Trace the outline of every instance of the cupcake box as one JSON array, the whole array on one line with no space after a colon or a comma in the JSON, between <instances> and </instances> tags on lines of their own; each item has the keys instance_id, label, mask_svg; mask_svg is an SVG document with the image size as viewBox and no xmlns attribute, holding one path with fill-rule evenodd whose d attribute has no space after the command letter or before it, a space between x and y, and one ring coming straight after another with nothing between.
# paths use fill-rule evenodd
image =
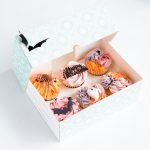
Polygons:
<instances>
[{"instance_id":1,"label":"cupcake box","mask_svg":"<svg viewBox=\"0 0 150 150\"><path fill-rule=\"evenodd\" d=\"M18 35L16 35L14 45L13 51L13 55L12 68L20 84L23 89L27 94L40 113L43 118L51 129L59 141L87 127L91 124L95 124L99 120L100 120L113 113L129 105L137 100L138 95L142 81L142 79L138 73L123 59L111 45L110 43L115 37L117 31L112 21L103 5L94 5L81 10L70 15L66 18L59 20L54 21L46 25L40 27L25 31L20 31L24 34L28 41L29 45L33 46L40 41L44 39L49 38L42 46L34 49L30 51L21 41ZM43 97L41 96L32 84L30 80L31 76L37 73L52 73L59 77L60 70L67 62L72 60L84 63L84 57L89 51L96 47L101 48L104 52L108 52L113 60L110 70L115 71L125 72L130 77L133 82L133 84L126 88L92 105L72 116L60 122L56 119L51 110L49 106L49 102L44 101ZM63 86L63 87L58 97L69 96L73 96L78 88L73 89ZM95 75L95 77L89 74L87 79L84 85L88 85L99 81L99 77ZM75 45L80 45L82 49L76 47Z\"/></svg>"}]
</instances>

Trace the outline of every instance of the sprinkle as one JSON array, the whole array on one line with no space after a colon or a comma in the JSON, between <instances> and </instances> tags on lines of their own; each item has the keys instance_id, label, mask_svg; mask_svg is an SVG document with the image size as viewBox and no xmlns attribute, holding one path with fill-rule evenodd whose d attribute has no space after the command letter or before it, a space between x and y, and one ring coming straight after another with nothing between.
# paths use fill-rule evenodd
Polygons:
<instances>
[{"instance_id":1,"label":"sprinkle","mask_svg":"<svg viewBox=\"0 0 150 150\"><path fill-rule=\"evenodd\" d=\"M77 74L79 74L89 69L86 68L86 67L80 64L78 65L77 65L70 67L66 67L63 72L63 75L65 79L66 79L73 76Z\"/></svg>"}]
</instances>

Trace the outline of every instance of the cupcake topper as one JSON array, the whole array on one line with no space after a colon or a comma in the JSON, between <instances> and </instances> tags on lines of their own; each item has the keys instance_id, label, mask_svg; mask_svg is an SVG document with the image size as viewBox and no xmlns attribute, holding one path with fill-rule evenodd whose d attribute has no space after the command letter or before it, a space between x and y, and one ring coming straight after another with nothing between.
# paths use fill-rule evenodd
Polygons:
<instances>
[{"instance_id":1,"label":"cupcake topper","mask_svg":"<svg viewBox=\"0 0 150 150\"><path fill-rule=\"evenodd\" d=\"M79 74L89 69L86 68L86 67L80 64L78 65L77 65L70 67L66 67L63 72L63 75L65 79L66 79L73 76L77 74Z\"/></svg>"},{"instance_id":2,"label":"cupcake topper","mask_svg":"<svg viewBox=\"0 0 150 150\"><path fill-rule=\"evenodd\" d=\"M71 111L72 106L73 104L71 96L70 98L69 96L68 101L67 107L62 108L64 109L58 108L56 108L52 109L54 113L54 114L58 114L58 115L62 114L66 114L70 111Z\"/></svg>"},{"instance_id":3,"label":"cupcake topper","mask_svg":"<svg viewBox=\"0 0 150 150\"><path fill-rule=\"evenodd\" d=\"M29 45L27 40L25 36L19 31L19 35L21 39L21 42L28 48L29 52L37 48L42 46L42 44L46 42L48 39L48 38L43 40L39 42L33 46L31 46Z\"/></svg>"}]
</instances>

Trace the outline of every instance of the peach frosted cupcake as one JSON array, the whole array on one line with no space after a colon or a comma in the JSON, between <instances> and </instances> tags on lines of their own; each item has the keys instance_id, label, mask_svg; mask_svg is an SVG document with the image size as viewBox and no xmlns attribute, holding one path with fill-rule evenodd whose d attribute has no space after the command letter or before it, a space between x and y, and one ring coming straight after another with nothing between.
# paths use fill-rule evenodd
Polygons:
<instances>
[{"instance_id":1,"label":"peach frosted cupcake","mask_svg":"<svg viewBox=\"0 0 150 150\"><path fill-rule=\"evenodd\" d=\"M88 53L85 59L85 64L88 69L88 72L94 75L100 75L105 74L108 70L112 62L112 60L108 53L104 53L103 51L98 48L94 48L93 50Z\"/></svg>"},{"instance_id":2,"label":"peach frosted cupcake","mask_svg":"<svg viewBox=\"0 0 150 150\"><path fill-rule=\"evenodd\" d=\"M61 121L71 116L80 111L79 104L76 99L74 99L71 97L63 97L65 98L56 99L54 102L50 103L50 107L58 121Z\"/></svg>"},{"instance_id":3,"label":"peach frosted cupcake","mask_svg":"<svg viewBox=\"0 0 150 150\"><path fill-rule=\"evenodd\" d=\"M132 84L132 82L129 78L125 73L117 72L108 72L107 74L100 76L100 84L102 84L102 86L106 89L110 89L108 90L112 93L115 93L127 87Z\"/></svg>"},{"instance_id":4,"label":"peach frosted cupcake","mask_svg":"<svg viewBox=\"0 0 150 150\"><path fill-rule=\"evenodd\" d=\"M58 95L60 91L60 82L57 78L53 77L51 76L53 75L43 74L38 74L36 75L35 75L31 77L31 81L34 86L38 91L40 94L45 100L46 101L48 101L56 98Z\"/></svg>"},{"instance_id":5,"label":"peach frosted cupcake","mask_svg":"<svg viewBox=\"0 0 150 150\"><path fill-rule=\"evenodd\" d=\"M81 87L81 89L77 91L76 98L77 99L79 103L82 108L85 108L101 100L106 97L106 94L104 88L98 83L93 84L92 86L88 87Z\"/></svg>"},{"instance_id":6,"label":"peach frosted cupcake","mask_svg":"<svg viewBox=\"0 0 150 150\"><path fill-rule=\"evenodd\" d=\"M70 61L65 67L61 69L61 77L60 77L63 84L68 87L73 88L79 87L80 86L84 83L87 78L87 69L84 64L80 64L80 63L74 61Z\"/></svg>"}]
</instances>

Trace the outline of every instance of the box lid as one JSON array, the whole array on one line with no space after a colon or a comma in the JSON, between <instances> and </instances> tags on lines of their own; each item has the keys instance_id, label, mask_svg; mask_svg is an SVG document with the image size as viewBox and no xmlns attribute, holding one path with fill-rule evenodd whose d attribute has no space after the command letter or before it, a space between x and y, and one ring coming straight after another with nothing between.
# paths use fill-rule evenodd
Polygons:
<instances>
[{"instance_id":1,"label":"box lid","mask_svg":"<svg viewBox=\"0 0 150 150\"><path fill-rule=\"evenodd\" d=\"M34 45L40 41L44 39L49 38L46 43L43 44L42 47L36 49L30 52L28 50L24 45L22 46L25 53L29 60L29 61L33 67L50 60L60 56L70 51L72 51L73 46L76 44L83 46L88 44L114 32L116 32L115 26L109 14L108 15L108 11L102 2L101 1L97 3L90 6L85 5L85 8L81 8L83 9L77 11L62 19L53 21L46 25L41 26L27 31L23 31L23 33L26 37L28 40L29 44L33 46Z\"/></svg>"},{"instance_id":2,"label":"box lid","mask_svg":"<svg viewBox=\"0 0 150 150\"><path fill-rule=\"evenodd\" d=\"M28 77L31 70L33 68L39 65L40 64L45 63L55 58L65 54L73 50L73 46L77 44L81 45L79 46L84 46L100 39L115 32L116 32L116 28L108 11L104 4L103 5L102 1L98 1L97 3L93 3L93 5L87 6L89 5L85 5L85 7L75 12L68 14L68 16L54 21L40 27L28 30L29 31L23 30L21 31L28 41L29 45L33 46L39 42L47 38L49 38L42 46L33 50L29 52L28 48L22 43L19 36L18 35L15 41L15 47L13 63L14 69L20 81L24 81L22 85L23 85L24 88L27 84L28 82ZM17 63L21 61L19 56L16 55L21 54L21 56L25 57L27 58L22 59L24 63ZM20 65L24 64L27 63L27 65ZM22 52L18 52L18 51L22 51ZM23 51L24 54L22 54ZM22 73L25 72L27 73Z\"/></svg>"}]
</instances>

